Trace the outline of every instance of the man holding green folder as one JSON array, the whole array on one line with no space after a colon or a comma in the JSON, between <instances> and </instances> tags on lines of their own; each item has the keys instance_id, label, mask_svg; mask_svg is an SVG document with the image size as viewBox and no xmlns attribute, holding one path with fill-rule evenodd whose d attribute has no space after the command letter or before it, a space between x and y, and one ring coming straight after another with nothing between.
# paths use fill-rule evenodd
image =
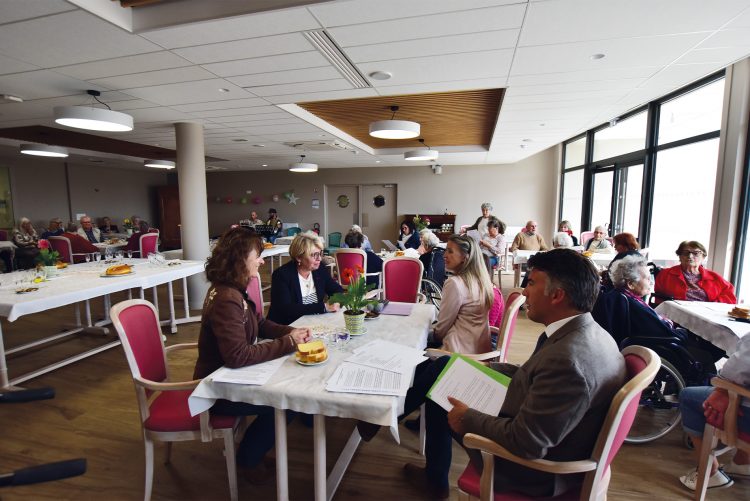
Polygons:
<instances>
[{"instance_id":1,"label":"man holding green folder","mask_svg":"<svg viewBox=\"0 0 750 501\"><path fill-rule=\"evenodd\" d=\"M570 249L556 249L535 255L528 261L529 279L525 291L528 318L546 327L532 356L520 367L509 364L490 364L491 368L512 377L499 415L489 415L467 407L462 401L450 399L453 407L450 413L425 397L450 358L444 356L420 372L406 398L404 414L409 414L426 400L426 467L406 464L405 473L428 499L445 499L449 496L448 475L451 462L452 435L459 443L466 432L487 436L520 457L563 461L589 458L613 396L627 380L624 361L613 338L594 321L590 314L599 290L599 276L591 261ZM496 458L495 487L497 491L515 491L534 496L550 496L562 493L583 479L574 475L559 476L530 469ZM470 455L480 471L482 462L474 450Z\"/></svg>"}]
</instances>

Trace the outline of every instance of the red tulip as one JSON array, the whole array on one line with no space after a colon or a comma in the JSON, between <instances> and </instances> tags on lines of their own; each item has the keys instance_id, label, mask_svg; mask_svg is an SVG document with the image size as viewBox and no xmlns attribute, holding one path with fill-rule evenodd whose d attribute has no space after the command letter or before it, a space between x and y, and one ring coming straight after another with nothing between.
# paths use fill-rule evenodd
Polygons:
<instances>
[{"instance_id":1,"label":"red tulip","mask_svg":"<svg viewBox=\"0 0 750 501\"><path fill-rule=\"evenodd\" d=\"M39 249L49 249L50 245L48 240L44 239L40 239L42 240L39 240L38 245Z\"/></svg>"}]
</instances>

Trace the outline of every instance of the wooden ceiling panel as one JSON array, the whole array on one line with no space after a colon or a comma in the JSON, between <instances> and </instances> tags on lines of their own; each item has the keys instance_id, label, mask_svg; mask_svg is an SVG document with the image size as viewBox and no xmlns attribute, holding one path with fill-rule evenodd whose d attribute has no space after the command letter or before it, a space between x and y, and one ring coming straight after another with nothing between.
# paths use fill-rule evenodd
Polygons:
<instances>
[{"instance_id":1,"label":"wooden ceiling panel","mask_svg":"<svg viewBox=\"0 0 750 501\"><path fill-rule=\"evenodd\" d=\"M421 137L425 139L425 144L432 147L474 145L489 146L498 116L504 94L504 88L466 91L380 97L316 102L296 103L302 108L375 149L419 146L417 139L393 140L375 138L369 135L369 124L374 121L391 119L390 106L397 105L399 109L394 118L398 120L408 120L418 122L421 126Z\"/></svg>"}]
</instances>

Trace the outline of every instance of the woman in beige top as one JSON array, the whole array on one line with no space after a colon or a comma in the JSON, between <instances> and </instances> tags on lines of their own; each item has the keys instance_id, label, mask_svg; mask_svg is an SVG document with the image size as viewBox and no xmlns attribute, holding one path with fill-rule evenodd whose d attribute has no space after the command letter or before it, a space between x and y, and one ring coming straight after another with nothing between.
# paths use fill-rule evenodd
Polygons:
<instances>
[{"instance_id":1,"label":"woman in beige top","mask_svg":"<svg viewBox=\"0 0 750 501\"><path fill-rule=\"evenodd\" d=\"M473 354L491 351L491 345L488 321L488 313L493 301L492 284L486 269L479 246L473 238L463 235L454 235L449 238L444 256L446 268L454 274L446 280L443 287L441 307L433 335L433 340L443 342L442 349L454 352Z\"/></svg>"}]
</instances>

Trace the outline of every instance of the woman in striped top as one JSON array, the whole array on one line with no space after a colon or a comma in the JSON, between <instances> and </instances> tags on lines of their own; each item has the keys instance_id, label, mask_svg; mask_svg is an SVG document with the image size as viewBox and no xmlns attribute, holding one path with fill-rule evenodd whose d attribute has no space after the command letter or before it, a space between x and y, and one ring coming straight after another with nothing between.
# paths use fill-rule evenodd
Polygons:
<instances>
[{"instance_id":1,"label":"woman in striped top","mask_svg":"<svg viewBox=\"0 0 750 501\"><path fill-rule=\"evenodd\" d=\"M271 303L268 318L278 323L288 325L304 315L324 313L338 311L339 307L337 303L329 305L323 300L335 293L343 291L342 287L334 281L327 268L320 268L323 249L323 243L320 237L310 231L296 235L289 249L291 260L275 270L272 277Z\"/></svg>"}]
</instances>

